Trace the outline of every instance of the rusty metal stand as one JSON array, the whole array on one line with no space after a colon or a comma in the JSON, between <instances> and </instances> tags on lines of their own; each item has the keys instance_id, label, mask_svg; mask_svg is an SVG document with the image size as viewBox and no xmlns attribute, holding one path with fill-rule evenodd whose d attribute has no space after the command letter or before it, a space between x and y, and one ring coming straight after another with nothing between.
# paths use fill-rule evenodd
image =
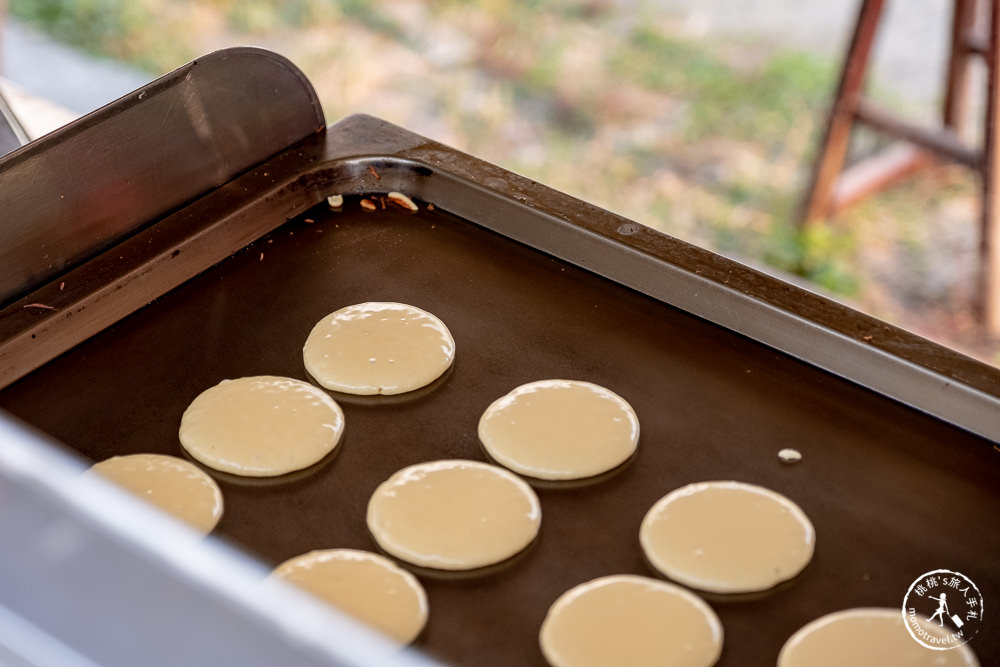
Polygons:
<instances>
[{"instance_id":1,"label":"rusty metal stand","mask_svg":"<svg viewBox=\"0 0 1000 667\"><path fill-rule=\"evenodd\" d=\"M948 158L980 173L983 203L980 226L979 268L974 307L978 318L990 335L1000 335L1000 254L996 246L1000 228L1000 158L996 149L998 138L996 128L1000 118L997 97L1000 92L1000 61L997 41L1000 30L1000 0L954 0L946 96L942 112L942 127L927 129L901 120L864 98L862 90L872 47L886 0L863 0L852 39L847 52L841 76L803 207L800 223L805 226L822 219L934 162L936 157ZM982 57L986 65L988 82L983 145L979 151L966 145L969 70L973 57ZM843 169L852 127L857 122L900 140L883 151L848 168ZM977 24L978 6L981 1L989 2L985 30Z\"/></svg>"}]
</instances>

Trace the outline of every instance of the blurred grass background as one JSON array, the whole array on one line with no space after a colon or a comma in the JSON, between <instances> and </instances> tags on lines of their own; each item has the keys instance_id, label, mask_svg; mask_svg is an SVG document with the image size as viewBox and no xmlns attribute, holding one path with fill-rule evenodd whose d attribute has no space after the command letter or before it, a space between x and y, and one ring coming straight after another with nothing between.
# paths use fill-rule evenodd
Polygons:
<instances>
[{"instance_id":1,"label":"blurred grass background","mask_svg":"<svg viewBox=\"0 0 1000 667\"><path fill-rule=\"evenodd\" d=\"M8 0L11 15L87 52L127 62L158 76L203 53L234 44L257 44L284 54L304 70L319 94L329 122L358 111L373 114L508 168L647 225L761 268L801 279L861 309L993 363L1000 363L999 347L978 332L969 310L973 286L978 208L976 180L961 168L945 166L932 169L804 234L793 225L840 64L755 36L711 41L690 36L658 3L639 0L535 0L513 3L500 0L382 0ZM884 145L879 137L857 133L853 154L863 154ZM898 107L907 105L888 85L875 81L876 96Z\"/></svg>"}]
</instances>

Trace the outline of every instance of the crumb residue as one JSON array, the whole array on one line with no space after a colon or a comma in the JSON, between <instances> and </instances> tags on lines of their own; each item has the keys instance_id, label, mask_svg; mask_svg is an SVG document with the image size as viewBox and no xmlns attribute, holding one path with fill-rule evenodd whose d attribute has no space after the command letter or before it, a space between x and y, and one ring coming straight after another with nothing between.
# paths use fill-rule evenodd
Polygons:
<instances>
[{"instance_id":1,"label":"crumb residue","mask_svg":"<svg viewBox=\"0 0 1000 667\"><path fill-rule=\"evenodd\" d=\"M802 459L802 454L798 450L791 448L783 448L778 453L778 458L783 463L790 464L798 462Z\"/></svg>"}]
</instances>

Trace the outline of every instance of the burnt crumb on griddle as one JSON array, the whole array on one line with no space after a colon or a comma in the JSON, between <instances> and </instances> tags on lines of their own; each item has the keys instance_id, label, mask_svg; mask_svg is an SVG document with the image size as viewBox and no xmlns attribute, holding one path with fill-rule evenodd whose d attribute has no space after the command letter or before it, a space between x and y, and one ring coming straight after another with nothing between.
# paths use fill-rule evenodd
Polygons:
<instances>
[{"instance_id":1,"label":"burnt crumb on griddle","mask_svg":"<svg viewBox=\"0 0 1000 667\"><path fill-rule=\"evenodd\" d=\"M377 171L373 166L369 165L368 170L376 180L380 180L381 178L380 174Z\"/></svg>"}]
</instances>

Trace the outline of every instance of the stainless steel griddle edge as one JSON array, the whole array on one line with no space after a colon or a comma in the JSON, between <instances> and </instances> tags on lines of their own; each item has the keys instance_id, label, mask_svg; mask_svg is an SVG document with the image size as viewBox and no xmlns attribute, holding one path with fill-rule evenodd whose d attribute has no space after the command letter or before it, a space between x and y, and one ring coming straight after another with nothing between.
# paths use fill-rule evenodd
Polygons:
<instances>
[{"instance_id":1,"label":"stainless steel griddle edge","mask_svg":"<svg viewBox=\"0 0 1000 667\"><path fill-rule=\"evenodd\" d=\"M1000 441L1000 371L840 304L618 216L380 120L360 114L341 121L207 195L85 265L9 306L0 328L0 387L128 314L331 194L402 190L503 235L587 269L991 440ZM31 303L47 304L60 309L41 313L24 307ZM381 178L371 177L368 167L374 168ZM68 293L57 286L72 285Z\"/></svg>"}]
</instances>

